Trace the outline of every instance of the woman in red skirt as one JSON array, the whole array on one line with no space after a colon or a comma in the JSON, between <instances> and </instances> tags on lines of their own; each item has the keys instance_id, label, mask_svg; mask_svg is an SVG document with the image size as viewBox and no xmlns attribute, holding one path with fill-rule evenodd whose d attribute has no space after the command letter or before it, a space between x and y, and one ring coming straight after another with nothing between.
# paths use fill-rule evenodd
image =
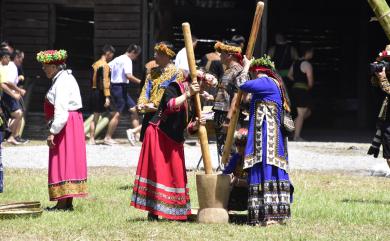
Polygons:
<instances>
[{"instance_id":1,"label":"woman in red skirt","mask_svg":"<svg viewBox=\"0 0 390 241\"><path fill-rule=\"evenodd\" d=\"M189 194L184 157L184 132L186 129L192 134L196 132L200 124L206 123L203 118L195 120L188 125L188 108L187 99L199 91L199 85L195 82L185 90L184 84L176 81L170 83L165 91L157 111L146 130L138 164L131 202L131 205L139 209L149 211L148 218L155 221L160 216L167 219L174 220L186 220L191 213Z\"/></svg>"},{"instance_id":2,"label":"woman in red skirt","mask_svg":"<svg viewBox=\"0 0 390 241\"><path fill-rule=\"evenodd\" d=\"M79 87L71 71L66 69L65 62L67 55L66 50L48 50L37 53L37 60L43 64L43 70L48 78L52 80L52 84L46 96L44 109L50 132L47 141L49 148L49 166L48 170L49 196L51 201L57 201L57 205L47 210L72 210L73 206L72 202L74 197L83 197L87 195L87 184L86 146L85 144L83 118L80 111L82 104Z\"/></svg>"}]
</instances>

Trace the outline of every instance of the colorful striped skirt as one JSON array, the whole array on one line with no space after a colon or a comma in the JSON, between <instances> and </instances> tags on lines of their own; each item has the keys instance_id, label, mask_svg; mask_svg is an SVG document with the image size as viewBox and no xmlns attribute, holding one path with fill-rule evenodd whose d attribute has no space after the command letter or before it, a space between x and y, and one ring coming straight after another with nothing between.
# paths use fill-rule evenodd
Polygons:
<instances>
[{"instance_id":1,"label":"colorful striped skirt","mask_svg":"<svg viewBox=\"0 0 390 241\"><path fill-rule=\"evenodd\" d=\"M178 220L186 220L191 213L190 205L189 190L187 187L187 179L184 158L184 148L182 143L178 143L171 139L155 125L149 124L146 130L140 155L138 164L131 202L131 206L143 210L147 211L167 219Z\"/></svg>"}]
</instances>

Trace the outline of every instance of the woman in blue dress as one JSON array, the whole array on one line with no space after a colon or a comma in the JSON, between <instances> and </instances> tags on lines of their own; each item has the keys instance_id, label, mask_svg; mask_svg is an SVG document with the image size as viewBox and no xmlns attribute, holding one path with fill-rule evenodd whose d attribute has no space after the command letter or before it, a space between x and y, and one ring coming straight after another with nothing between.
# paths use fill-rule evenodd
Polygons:
<instances>
[{"instance_id":1,"label":"woman in blue dress","mask_svg":"<svg viewBox=\"0 0 390 241\"><path fill-rule=\"evenodd\" d=\"M290 111L288 100L281 78L276 74L274 64L268 55L262 58L251 61L245 58L243 71L249 73L254 79L249 79L240 83L240 88L243 92L252 94L250 110L250 118L248 130L248 138L245 151L244 166L248 173L248 182L249 186L248 201L248 224L255 225L268 225L272 224L283 223L291 217L290 204L292 201L293 191L293 187L289 177L287 142L287 138L282 132L281 118L283 111Z\"/></svg>"}]
</instances>

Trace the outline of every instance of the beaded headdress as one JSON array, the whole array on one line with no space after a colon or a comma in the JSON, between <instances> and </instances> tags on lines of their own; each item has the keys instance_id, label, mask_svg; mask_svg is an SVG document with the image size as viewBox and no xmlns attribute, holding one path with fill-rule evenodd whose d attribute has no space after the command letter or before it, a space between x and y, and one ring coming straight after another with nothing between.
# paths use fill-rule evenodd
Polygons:
<instances>
[{"instance_id":1,"label":"beaded headdress","mask_svg":"<svg viewBox=\"0 0 390 241\"><path fill-rule=\"evenodd\" d=\"M225 52L231 54L241 54L242 50L241 47L231 45L222 43L222 42L217 41L217 42L214 46L215 50L219 52Z\"/></svg>"},{"instance_id":2,"label":"beaded headdress","mask_svg":"<svg viewBox=\"0 0 390 241\"><path fill-rule=\"evenodd\" d=\"M162 43L157 44L154 48L154 49L156 52L160 52L166 55L171 58L172 58L176 55L175 52L166 45Z\"/></svg>"}]
</instances>

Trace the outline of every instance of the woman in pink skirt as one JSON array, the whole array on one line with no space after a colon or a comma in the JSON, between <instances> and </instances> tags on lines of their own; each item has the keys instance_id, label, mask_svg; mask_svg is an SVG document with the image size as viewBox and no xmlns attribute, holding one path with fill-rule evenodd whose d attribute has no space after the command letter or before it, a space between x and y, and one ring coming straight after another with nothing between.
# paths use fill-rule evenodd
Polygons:
<instances>
[{"instance_id":1,"label":"woman in pink skirt","mask_svg":"<svg viewBox=\"0 0 390 241\"><path fill-rule=\"evenodd\" d=\"M46 96L44 110L50 133L47 139L47 144L49 147L49 159L48 178L49 196L51 201L57 201L57 205L47 210L72 210L73 206L72 202L74 197L83 197L87 195L87 183L86 147L85 143L83 119L80 110L82 107L80 92L77 82L72 74L71 70L67 70L65 64L67 54L65 50L48 50L37 53L37 60L43 64L43 70L48 78L52 80L52 84Z\"/></svg>"}]
</instances>

